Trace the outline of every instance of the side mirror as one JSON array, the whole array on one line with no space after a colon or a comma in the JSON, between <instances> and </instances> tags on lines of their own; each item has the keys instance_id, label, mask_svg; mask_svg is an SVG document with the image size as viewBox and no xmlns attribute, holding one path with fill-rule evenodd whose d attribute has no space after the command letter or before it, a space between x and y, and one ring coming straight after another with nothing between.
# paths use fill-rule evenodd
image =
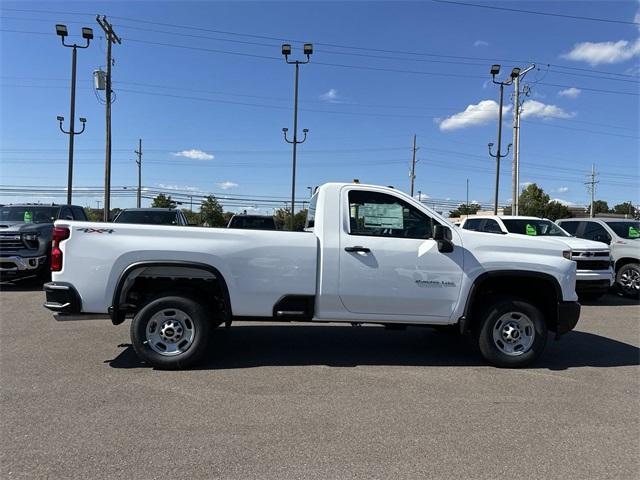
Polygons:
<instances>
[{"instance_id":1,"label":"side mirror","mask_svg":"<svg viewBox=\"0 0 640 480\"><path fill-rule=\"evenodd\" d=\"M454 246L452 240L452 233L449 227L440 225L435 225L433 238L437 243L438 250L442 253L450 253L454 251Z\"/></svg>"}]
</instances>

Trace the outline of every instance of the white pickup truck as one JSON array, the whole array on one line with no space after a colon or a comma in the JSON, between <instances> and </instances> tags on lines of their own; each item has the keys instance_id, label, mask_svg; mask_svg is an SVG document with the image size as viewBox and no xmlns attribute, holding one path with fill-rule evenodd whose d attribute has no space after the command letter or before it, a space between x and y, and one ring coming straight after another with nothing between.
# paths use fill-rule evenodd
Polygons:
<instances>
[{"instance_id":1,"label":"white pickup truck","mask_svg":"<svg viewBox=\"0 0 640 480\"><path fill-rule=\"evenodd\" d=\"M373 323L395 328L408 325L447 326L474 338L483 357L492 364L505 367L527 366L543 352L549 330L558 336L574 328L581 312L575 291L576 269L569 249L523 237L495 236L454 228L447 220L406 194L391 188L359 184L331 183L318 188L310 203L306 232L291 232L56 221L52 251L52 282L45 285L46 307L55 312L58 320L81 315L109 314L116 326L132 315L131 336L133 347L141 359L155 367L173 369L189 367L206 353L210 330L221 324L244 320Z\"/></svg>"}]
</instances>

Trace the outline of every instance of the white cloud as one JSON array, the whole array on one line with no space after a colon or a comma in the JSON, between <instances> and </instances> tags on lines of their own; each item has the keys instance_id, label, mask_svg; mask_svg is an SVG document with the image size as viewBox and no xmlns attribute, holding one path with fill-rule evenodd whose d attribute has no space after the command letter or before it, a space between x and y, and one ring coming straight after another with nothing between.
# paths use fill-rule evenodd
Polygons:
<instances>
[{"instance_id":1,"label":"white cloud","mask_svg":"<svg viewBox=\"0 0 640 480\"><path fill-rule=\"evenodd\" d=\"M225 190L238 187L239 186L237 183L229 181L225 181L217 184L219 188Z\"/></svg>"},{"instance_id":2,"label":"white cloud","mask_svg":"<svg viewBox=\"0 0 640 480\"><path fill-rule=\"evenodd\" d=\"M323 94L319 96L320 100L325 101L329 103L340 103L342 97L338 94L337 90L333 88L332 88Z\"/></svg>"},{"instance_id":3,"label":"white cloud","mask_svg":"<svg viewBox=\"0 0 640 480\"><path fill-rule=\"evenodd\" d=\"M558 95L561 96L574 99L578 97L581 93L583 91L579 89L574 87L570 87L570 88L565 89L558 92Z\"/></svg>"},{"instance_id":4,"label":"white cloud","mask_svg":"<svg viewBox=\"0 0 640 480\"><path fill-rule=\"evenodd\" d=\"M528 100L523 103L521 113L521 118L535 117L544 118L571 118L575 116L575 113L570 113L565 111L561 108L554 105L545 104L536 100Z\"/></svg>"},{"instance_id":5,"label":"white cloud","mask_svg":"<svg viewBox=\"0 0 640 480\"><path fill-rule=\"evenodd\" d=\"M201 150L195 149L191 149L189 150L185 150L178 152L173 153L174 156L182 157L199 160L210 160L214 159L214 155L208 153Z\"/></svg>"},{"instance_id":6,"label":"white cloud","mask_svg":"<svg viewBox=\"0 0 640 480\"><path fill-rule=\"evenodd\" d=\"M569 191L569 187L560 187L556 189L557 194L558 193L565 193Z\"/></svg>"},{"instance_id":7,"label":"white cloud","mask_svg":"<svg viewBox=\"0 0 640 480\"><path fill-rule=\"evenodd\" d=\"M568 207L574 206L578 205L576 203L572 202L559 198L554 198L549 201L556 202L557 202Z\"/></svg>"},{"instance_id":8,"label":"white cloud","mask_svg":"<svg viewBox=\"0 0 640 480\"><path fill-rule=\"evenodd\" d=\"M484 125L498 118L499 106L494 100L484 100L476 104L470 105L462 112L457 113L443 120L439 121L440 130L445 131L465 128L471 126ZM503 113L510 111L510 106L503 106Z\"/></svg>"},{"instance_id":9,"label":"white cloud","mask_svg":"<svg viewBox=\"0 0 640 480\"><path fill-rule=\"evenodd\" d=\"M592 66L596 66L600 64L609 64L620 63L640 55L640 38L632 43L626 40L620 40L616 42L609 41L605 42L584 42L575 44L573 49L569 52L561 56L570 60L586 62Z\"/></svg>"},{"instance_id":10,"label":"white cloud","mask_svg":"<svg viewBox=\"0 0 640 480\"><path fill-rule=\"evenodd\" d=\"M171 184L166 184L160 183L159 182L158 187L169 190L178 190L195 192L200 190L199 188L192 186L185 185Z\"/></svg>"},{"instance_id":11,"label":"white cloud","mask_svg":"<svg viewBox=\"0 0 640 480\"><path fill-rule=\"evenodd\" d=\"M489 46L489 43L487 41L481 40L476 40L473 44L474 47L485 47Z\"/></svg>"}]
</instances>

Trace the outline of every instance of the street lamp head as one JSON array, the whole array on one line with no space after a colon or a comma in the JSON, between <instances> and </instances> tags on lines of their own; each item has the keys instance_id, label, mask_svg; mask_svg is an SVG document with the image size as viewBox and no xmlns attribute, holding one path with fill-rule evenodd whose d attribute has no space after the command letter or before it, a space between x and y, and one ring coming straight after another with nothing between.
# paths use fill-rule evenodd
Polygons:
<instances>
[{"instance_id":1,"label":"street lamp head","mask_svg":"<svg viewBox=\"0 0 640 480\"><path fill-rule=\"evenodd\" d=\"M498 75L500 71L501 66L499 64L495 64L491 66L490 73L493 76Z\"/></svg>"},{"instance_id":2,"label":"street lamp head","mask_svg":"<svg viewBox=\"0 0 640 480\"><path fill-rule=\"evenodd\" d=\"M287 56L291 54L292 49L290 44L283 44L282 47L282 54L285 56Z\"/></svg>"},{"instance_id":3,"label":"street lamp head","mask_svg":"<svg viewBox=\"0 0 640 480\"><path fill-rule=\"evenodd\" d=\"M79 118L79 119L81 123L86 123L86 118L82 117Z\"/></svg>"},{"instance_id":4,"label":"street lamp head","mask_svg":"<svg viewBox=\"0 0 640 480\"><path fill-rule=\"evenodd\" d=\"M305 134L309 132L309 129L305 128L303 129L303 133L305 133Z\"/></svg>"},{"instance_id":5,"label":"street lamp head","mask_svg":"<svg viewBox=\"0 0 640 480\"><path fill-rule=\"evenodd\" d=\"M282 131L286 133L288 130L289 129L285 127L281 129L283 130Z\"/></svg>"},{"instance_id":6,"label":"street lamp head","mask_svg":"<svg viewBox=\"0 0 640 480\"><path fill-rule=\"evenodd\" d=\"M68 36L68 31L66 26L62 24L56 24L56 34L64 38L64 37Z\"/></svg>"},{"instance_id":7,"label":"street lamp head","mask_svg":"<svg viewBox=\"0 0 640 480\"><path fill-rule=\"evenodd\" d=\"M56 117L59 122L60 122L64 121L64 117L62 116L58 116Z\"/></svg>"},{"instance_id":8,"label":"street lamp head","mask_svg":"<svg viewBox=\"0 0 640 480\"><path fill-rule=\"evenodd\" d=\"M488 143L488 147L491 148L494 146L494 143Z\"/></svg>"},{"instance_id":9,"label":"street lamp head","mask_svg":"<svg viewBox=\"0 0 640 480\"><path fill-rule=\"evenodd\" d=\"M513 79L517 78L520 74L521 69L517 67L512 68L511 77Z\"/></svg>"},{"instance_id":10,"label":"street lamp head","mask_svg":"<svg viewBox=\"0 0 640 480\"><path fill-rule=\"evenodd\" d=\"M308 56L310 56L313 52L313 45L310 43L305 43L303 46L303 53Z\"/></svg>"},{"instance_id":11,"label":"street lamp head","mask_svg":"<svg viewBox=\"0 0 640 480\"><path fill-rule=\"evenodd\" d=\"M87 27L83 27L82 30L82 37L85 39L89 40L93 39L93 31L92 29Z\"/></svg>"}]
</instances>

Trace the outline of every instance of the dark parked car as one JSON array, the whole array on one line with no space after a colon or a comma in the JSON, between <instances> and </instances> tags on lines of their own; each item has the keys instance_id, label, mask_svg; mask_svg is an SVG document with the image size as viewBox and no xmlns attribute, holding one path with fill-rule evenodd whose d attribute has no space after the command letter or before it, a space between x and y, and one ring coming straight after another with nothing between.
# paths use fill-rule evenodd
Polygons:
<instances>
[{"instance_id":1,"label":"dark parked car","mask_svg":"<svg viewBox=\"0 0 640 480\"><path fill-rule=\"evenodd\" d=\"M87 217L82 207L71 205L18 204L20 205L5 205L0 208L0 281L19 280L34 277L44 281L48 278L50 271L50 256L53 226L54 221L60 219L86 221Z\"/></svg>"},{"instance_id":2,"label":"dark parked car","mask_svg":"<svg viewBox=\"0 0 640 480\"><path fill-rule=\"evenodd\" d=\"M272 216L239 214L233 216L228 223L227 228L245 229L266 230L277 230L275 220Z\"/></svg>"},{"instance_id":3,"label":"dark parked car","mask_svg":"<svg viewBox=\"0 0 640 480\"><path fill-rule=\"evenodd\" d=\"M113 223L145 224L162 225L170 225L187 226L188 222L183 212L177 209L165 208L131 208L120 211L113 221Z\"/></svg>"}]
</instances>

